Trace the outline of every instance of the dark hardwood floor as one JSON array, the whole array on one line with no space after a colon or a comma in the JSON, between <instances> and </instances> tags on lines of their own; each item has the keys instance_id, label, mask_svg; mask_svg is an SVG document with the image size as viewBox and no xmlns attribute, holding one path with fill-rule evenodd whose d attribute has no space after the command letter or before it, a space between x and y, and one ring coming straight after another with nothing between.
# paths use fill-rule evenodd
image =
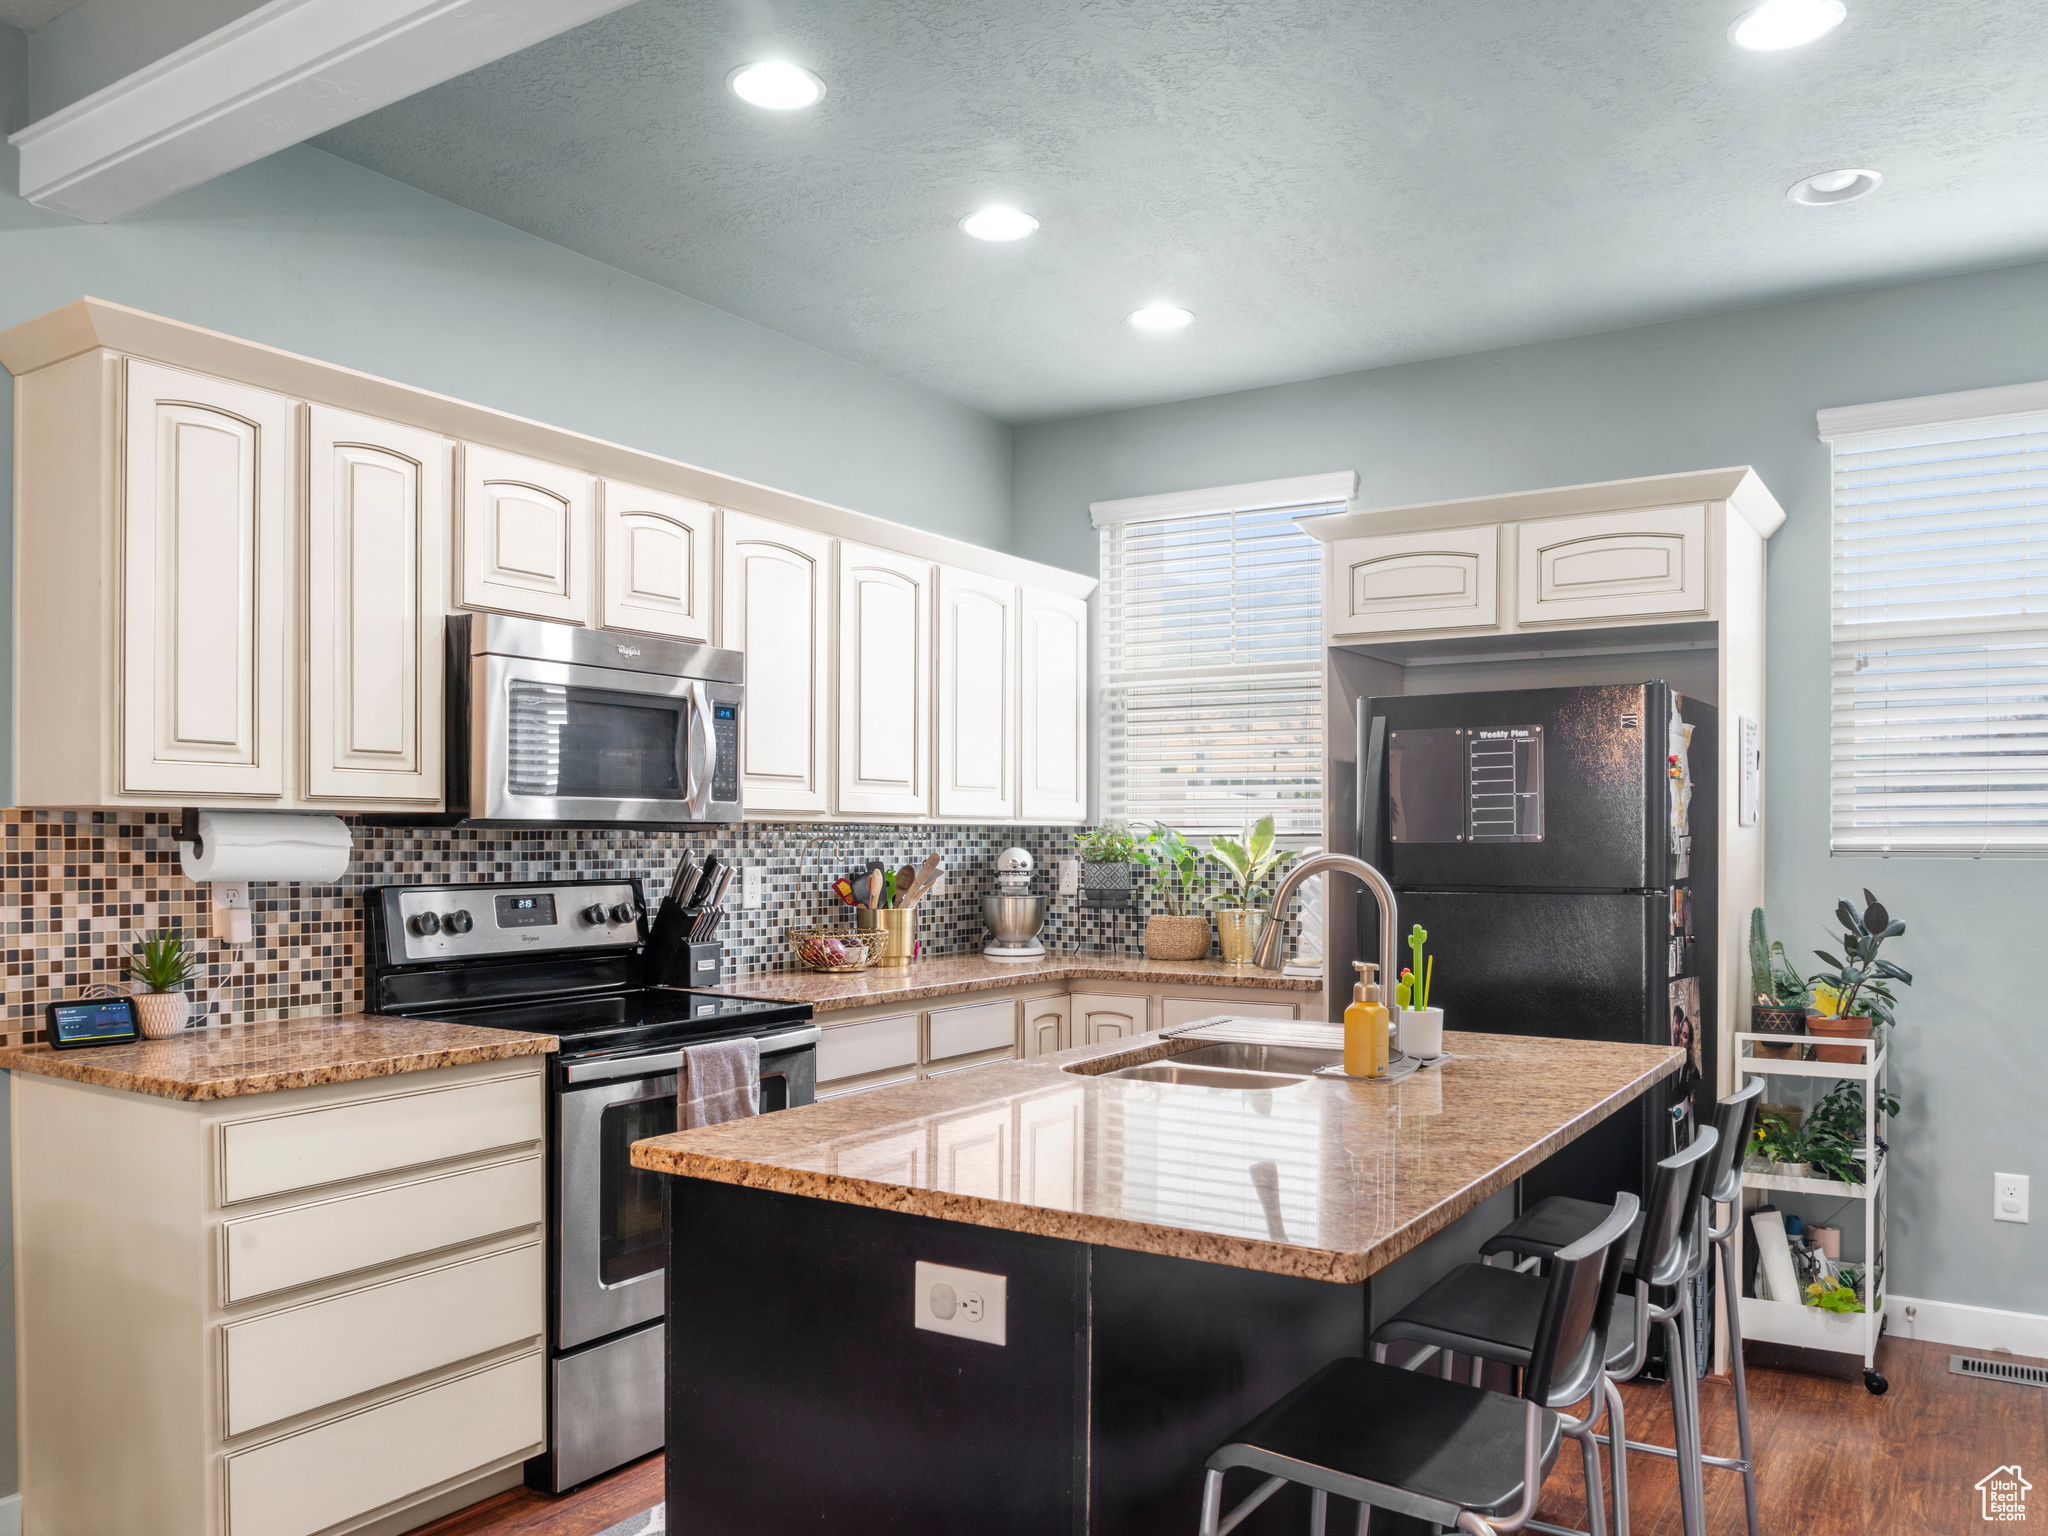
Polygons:
<instances>
[{"instance_id":1,"label":"dark hardwood floor","mask_svg":"<svg viewBox=\"0 0 2048 1536\"><path fill-rule=\"evenodd\" d=\"M2001 1464L2048 1470L2048 1390L1952 1377L1947 1370L1953 1346L1888 1339L1880 1345L1879 1366L1892 1383L1882 1398L1866 1393L1858 1369L1837 1376L1795 1366L1786 1352L1754 1344L1749 1353L1749 1384L1764 1536L1959 1536L1984 1529L1974 1484ZM663 1460L657 1454L571 1495L553 1497L516 1489L423 1529L414 1536L592 1536L661 1500ZM1674 1465L1665 1459L1632 1454L1629 1466L1633 1536L1677 1536L1681 1529ZM1708 1469L1706 1475L1708 1536L1744 1536L1742 1482L1734 1473ZM1624 1387L1631 1438L1672 1443L1668 1392L1657 1385ZM1575 1453L1564 1456L1549 1481L1540 1519L1584 1527L1583 1486ZM1723 1379L1702 1383L1703 1424L1709 1452L1732 1455L1736 1448L1732 1387ZM2040 1506L2029 1523L2048 1524L2048 1478L2034 1472Z\"/></svg>"}]
</instances>

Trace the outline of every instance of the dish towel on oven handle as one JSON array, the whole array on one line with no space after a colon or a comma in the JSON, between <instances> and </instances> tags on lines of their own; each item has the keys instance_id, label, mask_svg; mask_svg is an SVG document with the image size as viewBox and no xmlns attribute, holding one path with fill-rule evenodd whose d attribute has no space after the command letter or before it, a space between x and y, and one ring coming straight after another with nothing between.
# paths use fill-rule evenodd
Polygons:
<instances>
[{"instance_id":1,"label":"dish towel on oven handle","mask_svg":"<svg viewBox=\"0 0 2048 1536\"><path fill-rule=\"evenodd\" d=\"M678 1073L678 1129L686 1130L758 1115L759 1041L750 1037L686 1047Z\"/></svg>"}]
</instances>

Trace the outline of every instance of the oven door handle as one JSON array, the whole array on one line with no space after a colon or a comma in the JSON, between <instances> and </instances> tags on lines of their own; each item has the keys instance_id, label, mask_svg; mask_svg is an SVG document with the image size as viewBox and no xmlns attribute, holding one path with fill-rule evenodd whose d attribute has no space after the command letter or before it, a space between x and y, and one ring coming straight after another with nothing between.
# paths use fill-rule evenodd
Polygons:
<instances>
[{"instance_id":1,"label":"oven door handle","mask_svg":"<svg viewBox=\"0 0 2048 1536\"><path fill-rule=\"evenodd\" d=\"M564 1080L571 1085L607 1081L630 1077L652 1075L678 1068L685 1057L682 1049L665 1052L569 1064L564 1067ZM759 1043L761 1056L818 1045L822 1032L815 1024L761 1038Z\"/></svg>"},{"instance_id":2,"label":"oven door handle","mask_svg":"<svg viewBox=\"0 0 2048 1536\"><path fill-rule=\"evenodd\" d=\"M687 729L686 768L686 791L688 811L693 820L704 821L710 817L715 771L715 753L712 746L714 726L707 690L702 682L692 681L689 687L690 723Z\"/></svg>"}]
</instances>

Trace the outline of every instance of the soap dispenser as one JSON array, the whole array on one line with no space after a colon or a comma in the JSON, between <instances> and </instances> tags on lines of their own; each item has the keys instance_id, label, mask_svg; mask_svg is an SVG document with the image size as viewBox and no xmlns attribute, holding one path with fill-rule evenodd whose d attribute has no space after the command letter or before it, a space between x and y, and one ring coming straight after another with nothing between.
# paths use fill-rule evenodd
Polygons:
<instances>
[{"instance_id":1,"label":"soap dispenser","mask_svg":"<svg viewBox=\"0 0 2048 1536\"><path fill-rule=\"evenodd\" d=\"M1388 1011L1381 1001L1377 963L1353 962L1361 977L1354 988L1354 999L1345 1011L1343 1061L1346 1076L1376 1078L1386 1075L1390 1059L1390 1021Z\"/></svg>"}]
</instances>

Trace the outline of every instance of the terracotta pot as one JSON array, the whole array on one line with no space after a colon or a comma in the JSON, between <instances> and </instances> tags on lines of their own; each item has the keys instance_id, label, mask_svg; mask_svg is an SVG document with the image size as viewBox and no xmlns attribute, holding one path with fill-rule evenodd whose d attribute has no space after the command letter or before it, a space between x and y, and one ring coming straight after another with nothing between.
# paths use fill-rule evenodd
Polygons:
<instances>
[{"instance_id":1,"label":"terracotta pot","mask_svg":"<svg viewBox=\"0 0 2048 1536\"><path fill-rule=\"evenodd\" d=\"M1851 1016L1836 1018L1809 1014L1806 1021L1808 1034L1846 1039L1868 1040L1872 1033L1872 1020L1867 1016ZM1815 1056L1818 1061L1840 1064L1863 1064L1866 1060L1866 1050L1853 1046L1820 1045L1815 1047Z\"/></svg>"},{"instance_id":2,"label":"terracotta pot","mask_svg":"<svg viewBox=\"0 0 2048 1536\"><path fill-rule=\"evenodd\" d=\"M1176 916L1160 915L1149 918L1144 933L1144 947L1147 957L1156 960L1184 961L1206 959L1211 945L1211 931L1207 917L1200 915Z\"/></svg>"},{"instance_id":3,"label":"terracotta pot","mask_svg":"<svg viewBox=\"0 0 2048 1536\"><path fill-rule=\"evenodd\" d=\"M1217 935L1222 959L1227 963L1245 964L1250 962L1266 923L1268 914L1258 909L1221 909L1216 912Z\"/></svg>"},{"instance_id":4,"label":"terracotta pot","mask_svg":"<svg viewBox=\"0 0 2048 1536\"><path fill-rule=\"evenodd\" d=\"M189 998L182 991L136 993L133 999L140 1034L149 1039L163 1039L174 1035L184 1029L189 1011Z\"/></svg>"}]
</instances>

